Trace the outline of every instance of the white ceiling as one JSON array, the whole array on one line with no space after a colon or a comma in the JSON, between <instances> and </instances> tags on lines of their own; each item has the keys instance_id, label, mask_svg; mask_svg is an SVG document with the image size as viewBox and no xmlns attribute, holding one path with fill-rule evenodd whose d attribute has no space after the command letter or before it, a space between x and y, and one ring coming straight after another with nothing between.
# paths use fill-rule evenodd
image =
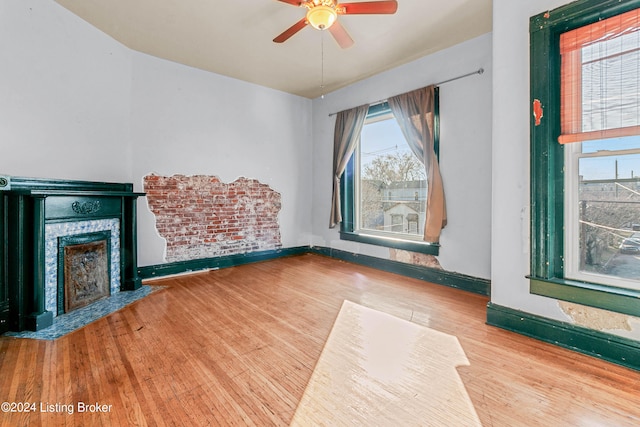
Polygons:
<instances>
[{"instance_id":1,"label":"white ceiling","mask_svg":"<svg viewBox=\"0 0 640 427\"><path fill-rule=\"evenodd\" d=\"M356 42L351 48L344 50L338 47L331 34L307 27L282 44L272 43L273 38L305 16L306 9L273 0L55 0L60 4L133 50L238 79L309 98L314 98L368 77L491 31L492 27L492 0L398 0L398 12L393 15L342 15L338 18Z\"/></svg>"}]
</instances>

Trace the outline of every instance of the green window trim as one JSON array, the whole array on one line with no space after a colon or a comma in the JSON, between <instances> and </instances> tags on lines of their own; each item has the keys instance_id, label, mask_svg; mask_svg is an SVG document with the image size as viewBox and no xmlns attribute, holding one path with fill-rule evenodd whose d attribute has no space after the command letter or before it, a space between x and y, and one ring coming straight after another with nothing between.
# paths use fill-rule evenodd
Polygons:
<instances>
[{"instance_id":1,"label":"green window trim","mask_svg":"<svg viewBox=\"0 0 640 427\"><path fill-rule=\"evenodd\" d=\"M530 21L530 87L531 93L530 106L539 101L544 111L540 124L536 125L532 113L530 118L531 218L531 262L530 289L531 293L640 317L640 291L592 283L564 279L564 245L563 241L564 207L564 154L562 145L556 142L560 132L560 69L559 38L561 33L635 9L640 7L640 0L581 0L532 17Z\"/></svg>"},{"instance_id":2,"label":"green window trim","mask_svg":"<svg viewBox=\"0 0 640 427\"><path fill-rule=\"evenodd\" d=\"M432 255L439 255L439 243L406 240L398 238L377 236L369 234L362 234L355 231L355 211L354 207L355 199L355 155L352 155L341 178L341 207L342 221L340 227L340 239L345 240L409 251ZM434 91L435 99L434 138L434 149L439 160L440 132L439 107L439 89L437 86ZM387 101L369 107L367 118L378 117L389 113L390 111Z\"/></svg>"},{"instance_id":3,"label":"green window trim","mask_svg":"<svg viewBox=\"0 0 640 427\"><path fill-rule=\"evenodd\" d=\"M530 277L530 290L532 294L544 296L616 312L640 317L640 292L629 289L578 281L558 279L539 279Z\"/></svg>"},{"instance_id":4,"label":"green window trim","mask_svg":"<svg viewBox=\"0 0 640 427\"><path fill-rule=\"evenodd\" d=\"M392 248L433 255L438 255L440 245L437 243L421 242L382 237L366 234L362 234L346 231L340 231L340 238L343 240L353 241Z\"/></svg>"}]
</instances>

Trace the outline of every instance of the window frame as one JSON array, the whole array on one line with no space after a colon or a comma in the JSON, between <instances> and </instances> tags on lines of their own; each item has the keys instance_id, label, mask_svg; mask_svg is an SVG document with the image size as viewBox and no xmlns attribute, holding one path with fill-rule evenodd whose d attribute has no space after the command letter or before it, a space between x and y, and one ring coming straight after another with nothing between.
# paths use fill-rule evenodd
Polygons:
<instances>
[{"instance_id":1,"label":"window frame","mask_svg":"<svg viewBox=\"0 0 640 427\"><path fill-rule=\"evenodd\" d=\"M356 170L357 164L356 157L359 150L357 147L353 153L340 180L341 190L341 211L343 219L340 226L340 240L351 241L433 255L439 255L440 243L419 241L414 239L403 239L402 235L394 236L381 236L374 233L361 233L356 228L356 220L355 216L357 212L356 188L357 184L356 180L357 174ZM439 90L437 86L434 91L435 112L434 117L434 149L439 161L440 132L439 111ZM387 102L370 105L367 115L367 119L383 116L390 111Z\"/></svg>"},{"instance_id":2,"label":"window frame","mask_svg":"<svg viewBox=\"0 0 640 427\"><path fill-rule=\"evenodd\" d=\"M557 142L560 131L560 66L559 39L561 33L635 9L640 8L640 0L621 2L617 0L581 0L535 16L530 19L530 105L540 101L544 111L542 119L538 125L530 114L530 158L531 238L530 293L640 317L640 291L585 281L565 279L564 270L564 187L565 183L564 170L565 158L563 146Z\"/></svg>"}]
</instances>

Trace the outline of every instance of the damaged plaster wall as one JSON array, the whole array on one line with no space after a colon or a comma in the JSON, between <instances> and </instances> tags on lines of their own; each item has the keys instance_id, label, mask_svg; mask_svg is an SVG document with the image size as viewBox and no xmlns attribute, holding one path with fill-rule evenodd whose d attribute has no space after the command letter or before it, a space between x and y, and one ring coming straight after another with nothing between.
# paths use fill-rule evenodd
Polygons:
<instances>
[{"instance_id":1,"label":"damaged plaster wall","mask_svg":"<svg viewBox=\"0 0 640 427\"><path fill-rule=\"evenodd\" d=\"M277 219L283 248L309 245L309 238L312 201L311 185L312 156L311 100L135 52L133 56L131 120L133 178L136 188L142 188L144 177L152 172L162 176L171 176L175 174L217 176L222 182L229 183L240 177L253 178L275 190L280 194L282 203ZM145 197L138 198L138 262L141 267L166 263L165 242L156 229L156 217L149 209Z\"/></svg>"},{"instance_id":2,"label":"damaged plaster wall","mask_svg":"<svg viewBox=\"0 0 640 427\"><path fill-rule=\"evenodd\" d=\"M193 176L175 175L168 177L151 174L144 177L143 181L149 207L155 216L157 232L166 240L166 249L165 258L167 262L190 260L280 248L282 246L278 218L281 207L281 194L254 179L240 178L229 184L221 182L217 176Z\"/></svg>"},{"instance_id":3,"label":"damaged plaster wall","mask_svg":"<svg viewBox=\"0 0 640 427\"><path fill-rule=\"evenodd\" d=\"M604 332L615 333L616 335L632 337L640 332L640 318L635 317L624 314L612 312L596 308L558 300L558 304L561 309L573 324Z\"/></svg>"},{"instance_id":4,"label":"damaged plaster wall","mask_svg":"<svg viewBox=\"0 0 640 427\"><path fill-rule=\"evenodd\" d=\"M432 268L443 270L437 258L433 255L419 253L396 249L391 248L393 249L389 249L390 255L390 259L396 261L416 265Z\"/></svg>"}]
</instances>

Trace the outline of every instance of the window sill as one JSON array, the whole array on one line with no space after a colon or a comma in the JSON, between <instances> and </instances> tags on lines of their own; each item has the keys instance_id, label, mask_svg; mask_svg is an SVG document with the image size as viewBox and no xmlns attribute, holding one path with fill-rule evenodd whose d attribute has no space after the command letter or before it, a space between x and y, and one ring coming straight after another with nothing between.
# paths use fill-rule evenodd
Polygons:
<instances>
[{"instance_id":1,"label":"window sill","mask_svg":"<svg viewBox=\"0 0 640 427\"><path fill-rule=\"evenodd\" d=\"M386 237L340 231L340 236L341 240L346 240L386 247L432 255L439 255L439 251L440 245L437 243L433 243L404 240Z\"/></svg>"},{"instance_id":2,"label":"window sill","mask_svg":"<svg viewBox=\"0 0 640 427\"><path fill-rule=\"evenodd\" d=\"M607 310L640 317L640 291L592 283L583 282L554 278L539 278L528 276L530 280L530 292L534 294L571 302Z\"/></svg>"}]
</instances>

